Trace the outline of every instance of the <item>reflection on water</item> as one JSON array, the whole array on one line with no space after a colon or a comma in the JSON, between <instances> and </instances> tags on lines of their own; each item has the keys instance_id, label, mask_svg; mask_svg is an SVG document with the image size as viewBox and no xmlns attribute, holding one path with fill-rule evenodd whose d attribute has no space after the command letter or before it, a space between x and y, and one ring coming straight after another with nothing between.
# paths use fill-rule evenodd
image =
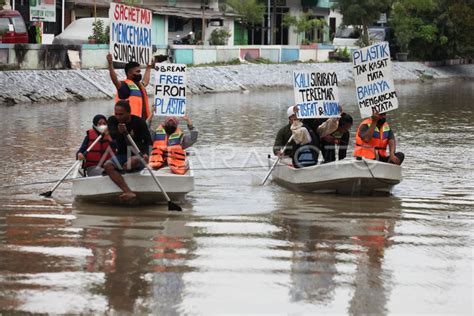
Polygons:
<instances>
[{"instance_id":1,"label":"reflection on water","mask_svg":"<svg viewBox=\"0 0 474 316\"><path fill-rule=\"evenodd\" d=\"M187 197L184 213L169 213L164 206L128 208L91 205L72 201L70 183L62 184L52 199L39 198L38 194L48 189L51 184L19 185L58 179L73 162L74 154L95 113L111 113L110 101L67 104L17 106L0 109L5 134L0 143L2 189L0 193L0 312L13 311L47 313L106 313L113 312L148 314L273 313L282 314L348 313L356 315L406 313L453 313L472 314L472 267L474 184L472 179L474 87L470 82L399 85L401 108L388 116L397 136L399 149L408 156L403 166L404 181L394 189L394 196L356 198L291 192L270 183L264 187L256 185L266 174L266 158L276 132L285 122L285 110L292 101L292 91L202 96L192 96L190 108L193 120L200 130L201 137L191 158L196 169L196 190ZM358 118L353 88L340 88L341 99L347 112Z\"/></svg>"}]
</instances>

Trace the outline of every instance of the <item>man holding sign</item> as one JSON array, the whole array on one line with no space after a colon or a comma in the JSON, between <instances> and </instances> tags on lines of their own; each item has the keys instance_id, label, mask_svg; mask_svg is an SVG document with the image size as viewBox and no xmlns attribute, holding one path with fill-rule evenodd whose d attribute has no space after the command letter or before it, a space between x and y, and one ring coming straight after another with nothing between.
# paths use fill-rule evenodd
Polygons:
<instances>
[{"instance_id":1,"label":"man holding sign","mask_svg":"<svg viewBox=\"0 0 474 316\"><path fill-rule=\"evenodd\" d=\"M392 68L391 63L389 46L388 42L381 42L370 46L362 48L353 52L353 70L359 107L362 118L366 118L360 125L356 134L356 144L353 155L359 159L364 158L388 162L399 165L403 162L404 157L403 153L396 152L396 143L394 134L386 120L386 112L393 110L398 108L398 101L391 73ZM389 154L387 154L386 148L389 147Z\"/></svg>"},{"instance_id":2,"label":"man holding sign","mask_svg":"<svg viewBox=\"0 0 474 316\"><path fill-rule=\"evenodd\" d=\"M145 76L143 78L143 82L139 63L134 62L130 62L125 65L124 70L126 74L126 79L123 81L119 81L116 73L113 67L113 60L110 52L107 56L109 72L110 77L117 90L115 101L122 100L128 100L131 107L131 114L139 117L147 121L150 123L152 119L151 109L149 103L148 96L145 87L148 85L150 78L151 65L148 65L145 72Z\"/></svg>"},{"instance_id":3,"label":"man holding sign","mask_svg":"<svg viewBox=\"0 0 474 316\"><path fill-rule=\"evenodd\" d=\"M353 61L353 71L356 88L357 98L362 119L369 117L374 113L384 113L398 108L398 101L394 86L393 80L391 72L392 68L390 56L389 42L381 42L376 44L356 50L352 53Z\"/></svg>"},{"instance_id":4,"label":"man holding sign","mask_svg":"<svg viewBox=\"0 0 474 316\"><path fill-rule=\"evenodd\" d=\"M382 161L400 165L404 159L404 154L400 152L396 152L396 142L394 134L386 120L387 113L380 114L376 112L372 117L364 120L359 127L356 134L356 142L354 152L354 156L359 159L363 158ZM387 145L389 148L389 153L387 156Z\"/></svg>"},{"instance_id":5,"label":"man holding sign","mask_svg":"<svg viewBox=\"0 0 474 316\"><path fill-rule=\"evenodd\" d=\"M158 116L166 116L165 122L156 129L153 145L152 153L149 164L151 168L158 169L168 165L171 171L176 174L185 174L188 169L185 149L189 147L196 142L198 135L198 131L194 127L190 119L186 114L186 65L182 64L176 64L158 63L155 65L154 106L154 114ZM178 118L180 117L186 121L190 135L185 135L183 131L178 127Z\"/></svg>"},{"instance_id":6,"label":"man holding sign","mask_svg":"<svg viewBox=\"0 0 474 316\"><path fill-rule=\"evenodd\" d=\"M131 114L142 118L150 123L152 118L151 111L145 87L148 85L153 61L152 42L152 11L142 8L129 6L124 3L110 3L109 17L111 22L110 29L110 50L107 58L110 77L117 89L116 102L119 100L128 100L131 107ZM113 62L125 63L126 80L119 81L113 67ZM143 80L140 71L140 65L148 65Z\"/></svg>"}]
</instances>

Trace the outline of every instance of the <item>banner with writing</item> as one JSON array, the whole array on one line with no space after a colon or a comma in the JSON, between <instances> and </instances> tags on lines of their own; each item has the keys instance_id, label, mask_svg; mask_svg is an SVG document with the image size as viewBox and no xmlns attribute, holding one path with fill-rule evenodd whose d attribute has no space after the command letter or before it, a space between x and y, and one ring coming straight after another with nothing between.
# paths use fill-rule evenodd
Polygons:
<instances>
[{"instance_id":1,"label":"banner with writing","mask_svg":"<svg viewBox=\"0 0 474 316\"><path fill-rule=\"evenodd\" d=\"M186 65L182 64L169 64L157 63L155 67L154 104L154 114L160 116L184 116L186 113Z\"/></svg>"},{"instance_id":2,"label":"banner with writing","mask_svg":"<svg viewBox=\"0 0 474 316\"><path fill-rule=\"evenodd\" d=\"M29 3L30 21L56 22L56 0L30 0Z\"/></svg>"},{"instance_id":3,"label":"banner with writing","mask_svg":"<svg viewBox=\"0 0 474 316\"><path fill-rule=\"evenodd\" d=\"M370 117L375 112L384 113L398 108L398 101L391 72L392 68L390 56L389 42L381 42L376 44L356 50L352 53L353 63L353 70L357 96L358 104L362 118Z\"/></svg>"},{"instance_id":4,"label":"banner with writing","mask_svg":"<svg viewBox=\"0 0 474 316\"><path fill-rule=\"evenodd\" d=\"M133 61L143 65L149 65L153 58L152 51L152 11L141 8L129 6L121 3L110 3L109 17L111 22L110 29L110 52L113 58L113 61L125 63Z\"/></svg>"},{"instance_id":5,"label":"banner with writing","mask_svg":"<svg viewBox=\"0 0 474 316\"><path fill-rule=\"evenodd\" d=\"M293 82L295 103L299 110L297 114L298 118L319 118L336 117L340 116L340 110L338 92L338 82L336 72L295 71L293 73Z\"/></svg>"}]
</instances>

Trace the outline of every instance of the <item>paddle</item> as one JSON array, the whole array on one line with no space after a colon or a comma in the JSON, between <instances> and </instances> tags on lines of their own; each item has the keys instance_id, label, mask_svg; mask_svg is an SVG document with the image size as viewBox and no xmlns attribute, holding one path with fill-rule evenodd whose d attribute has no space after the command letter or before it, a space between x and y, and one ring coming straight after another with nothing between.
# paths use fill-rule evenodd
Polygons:
<instances>
[{"instance_id":1,"label":"paddle","mask_svg":"<svg viewBox=\"0 0 474 316\"><path fill-rule=\"evenodd\" d=\"M78 164L82 162L81 160L76 160L74 164L72 166L63 176L53 187L50 191L44 192L40 194L40 196L49 197L51 197L53 193L56 189L64 180L74 168L76 168ZM103 134L100 134L96 139L87 149L83 154L85 156L100 140L103 136Z\"/></svg>"},{"instance_id":2,"label":"paddle","mask_svg":"<svg viewBox=\"0 0 474 316\"><path fill-rule=\"evenodd\" d=\"M178 205L172 202L165 190L154 174L151 168L145 160L144 161L143 155L138 148L136 144L132 138L129 134L127 134L127 138L129 142L138 156L139 156L142 162L148 170L153 179L163 194L168 203L168 207L169 211L182 211L182 208Z\"/></svg>"},{"instance_id":3,"label":"paddle","mask_svg":"<svg viewBox=\"0 0 474 316\"><path fill-rule=\"evenodd\" d=\"M270 169L268 173L264 179L261 184L262 186L264 185L266 181L269 177L272 172L281 159L281 157L278 157L278 158L275 162ZM281 151L282 155L284 153L287 147L292 140L293 139L293 135L292 135L286 144Z\"/></svg>"}]
</instances>

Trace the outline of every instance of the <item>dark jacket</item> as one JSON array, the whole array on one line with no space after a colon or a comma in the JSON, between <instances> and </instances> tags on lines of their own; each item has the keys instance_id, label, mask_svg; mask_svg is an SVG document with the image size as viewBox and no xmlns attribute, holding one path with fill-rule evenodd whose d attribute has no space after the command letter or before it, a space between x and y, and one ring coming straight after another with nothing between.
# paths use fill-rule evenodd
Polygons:
<instances>
[{"instance_id":1,"label":"dark jacket","mask_svg":"<svg viewBox=\"0 0 474 316\"><path fill-rule=\"evenodd\" d=\"M332 162L336 160L335 144L333 143L328 142L323 139L321 139L321 148L325 163ZM342 136L338 137L336 137L340 139L338 155L340 161L341 160L345 158L347 154L347 149L349 144L350 134L347 130ZM335 132L334 132L330 135L334 137Z\"/></svg>"},{"instance_id":2,"label":"dark jacket","mask_svg":"<svg viewBox=\"0 0 474 316\"><path fill-rule=\"evenodd\" d=\"M149 155L149 149L152 144L151 138L146 121L139 117L131 114L131 118L130 122L126 123L126 127L129 133L139 149L141 153ZM108 120L108 129L111 137L116 141L117 149L117 155L127 155L127 148L128 144L126 135L120 134L118 131L118 121L115 116L111 116Z\"/></svg>"},{"instance_id":3,"label":"dark jacket","mask_svg":"<svg viewBox=\"0 0 474 316\"><path fill-rule=\"evenodd\" d=\"M283 148L288 142L288 141L292 135L291 129L290 128L291 124L287 124L279 130L275 139L274 145L273 148L273 153L276 155L279 150L283 149ZM291 155L290 144L286 148L285 153L287 155Z\"/></svg>"}]
</instances>

